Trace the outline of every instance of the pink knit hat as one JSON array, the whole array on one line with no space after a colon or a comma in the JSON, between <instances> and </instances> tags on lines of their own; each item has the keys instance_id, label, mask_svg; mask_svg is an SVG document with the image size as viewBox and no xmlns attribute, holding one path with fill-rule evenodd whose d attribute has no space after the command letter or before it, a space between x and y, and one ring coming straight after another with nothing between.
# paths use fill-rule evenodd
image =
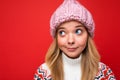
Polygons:
<instances>
[{"instance_id":1,"label":"pink knit hat","mask_svg":"<svg viewBox=\"0 0 120 80\"><path fill-rule=\"evenodd\" d=\"M50 24L50 28L52 37L55 37L57 27L62 23L66 21L75 20L81 22L87 29L91 37L95 36L94 35L94 29L95 27L94 23L91 13L81 4L77 1L75 0L64 0L64 1L56 10L51 17Z\"/></svg>"}]
</instances>

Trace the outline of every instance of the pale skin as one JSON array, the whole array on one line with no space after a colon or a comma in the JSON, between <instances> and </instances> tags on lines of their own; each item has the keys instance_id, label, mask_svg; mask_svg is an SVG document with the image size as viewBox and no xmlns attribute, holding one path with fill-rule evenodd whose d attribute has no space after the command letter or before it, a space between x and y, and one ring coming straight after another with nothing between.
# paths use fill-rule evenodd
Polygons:
<instances>
[{"instance_id":1,"label":"pale skin","mask_svg":"<svg viewBox=\"0 0 120 80\"><path fill-rule=\"evenodd\" d=\"M80 22L74 21L71 21L63 23L58 27L57 34L57 40L58 46L60 49L61 50L62 50L65 55L69 57L74 59L79 57L83 50L85 49L87 41L88 34L85 28Z\"/></svg>"}]
</instances>

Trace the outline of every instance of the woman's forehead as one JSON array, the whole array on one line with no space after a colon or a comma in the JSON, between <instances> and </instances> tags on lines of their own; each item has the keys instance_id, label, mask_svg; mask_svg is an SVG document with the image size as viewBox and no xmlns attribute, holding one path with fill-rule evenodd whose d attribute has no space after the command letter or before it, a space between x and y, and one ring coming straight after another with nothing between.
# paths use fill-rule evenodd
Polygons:
<instances>
[{"instance_id":1,"label":"woman's forehead","mask_svg":"<svg viewBox=\"0 0 120 80\"><path fill-rule=\"evenodd\" d=\"M68 21L63 23L57 28L60 29L67 29L73 27L71 28L84 27L84 25L77 21Z\"/></svg>"}]
</instances>

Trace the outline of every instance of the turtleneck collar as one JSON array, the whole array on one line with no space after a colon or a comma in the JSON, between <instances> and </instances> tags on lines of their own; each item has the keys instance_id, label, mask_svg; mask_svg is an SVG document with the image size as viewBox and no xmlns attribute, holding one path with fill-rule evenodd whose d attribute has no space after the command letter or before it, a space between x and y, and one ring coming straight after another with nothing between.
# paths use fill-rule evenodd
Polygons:
<instances>
[{"instance_id":1,"label":"turtleneck collar","mask_svg":"<svg viewBox=\"0 0 120 80\"><path fill-rule=\"evenodd\" d=\"M62 58L64 63L71 64L71 65L80 64L82 56L81 54L78 58L73 59L71 58L70 58L67 56L62 52Z\"/></svg>"},{"instance_id":2,"label":"turtleneck collar","mask_svg":"<svg viewBox=\"0 0 120 80\"><path fill-rule=\"evenodd\" d=\"M64 70L64 80L80 80L82 75L81 67L81 63L82 55L81 55L77 58L74 59L70 58L67 56L62 52L63 68Z\"/></svg>"}]
</instances>

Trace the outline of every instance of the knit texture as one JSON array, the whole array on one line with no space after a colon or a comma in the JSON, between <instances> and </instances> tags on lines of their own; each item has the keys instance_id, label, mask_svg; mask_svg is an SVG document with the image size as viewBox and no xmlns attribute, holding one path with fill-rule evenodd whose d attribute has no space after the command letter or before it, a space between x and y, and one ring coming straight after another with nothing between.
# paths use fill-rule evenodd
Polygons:
<instances>
[{"instance_id":1,"label":"knit texture","mask_svg":"<svg viewBox=\"0 0 120 80\"><path fill-rule=\"evenodd\" d=\"M82 75L81 66L80 67L81 63L81 58L82 56L77 57L79 58L73 59L72 59L68 57L63 53L62 56L63 61L64 75L64 80L80 80ZM75 76L74 77L74 75L75 75ZM76 76L77 76L77 77L76 78Z\"/></svg>"},{"instance_id":2,"label":"knit texture","mask_svg":"<svg viewBox=\"0 0 120 80\"><path fill-rule=\"evenodd\" d=\"M50 30L52 36L55 37L56 30L58 26L64 22L74 20L81 22L87 29L91 37L92 35L92 38L94 34L94 30L95 26L94 21L90 12L81 4L76 0L64 0L64 1L56 10L51 17L50 24L50 28L51 32Z\"/></svg>"},{"instance_id":3,"label":"knit texture","mask_svg":"<svg viewBox=\"0 0 120 80\"><path fill-rule=\"evenodd\" d=\"M110 66L106 66L104 63L100 62L99 63L99 67L98 68L99 70L94 79L95 80L116 80L116 79L113 72L112 71L109 67ZM52 80L52 79L49 68L47 67L46 63L45 63L41 65L37 70L34 76L34 80ZM79 73L78 74L72 74L72 73L73 72L75 71L71 71L71 72L67 71L68 72L70 72L67 74L65 72L65 76L64 80L78 80L79 79L80 80L81 75L81 71L79 72L78 71L79 71L80 67L79 70L78 67L76 67L78 70L77 72L75 73ZM70 73L73 75L71 76L69 76ZM76 64L76 60L75 63L74 64ZM68 79L71 78L72 77L72 79ZM73 67L74 65L71 66ZM67 62L69 62L68 60ZM73 64L73 62L71 63ZM75 68L74 70L76 70ZM68 67L68 64L67 65ZM67 77L68 76L70 77Z\"/></svg>"}]
</instances>

